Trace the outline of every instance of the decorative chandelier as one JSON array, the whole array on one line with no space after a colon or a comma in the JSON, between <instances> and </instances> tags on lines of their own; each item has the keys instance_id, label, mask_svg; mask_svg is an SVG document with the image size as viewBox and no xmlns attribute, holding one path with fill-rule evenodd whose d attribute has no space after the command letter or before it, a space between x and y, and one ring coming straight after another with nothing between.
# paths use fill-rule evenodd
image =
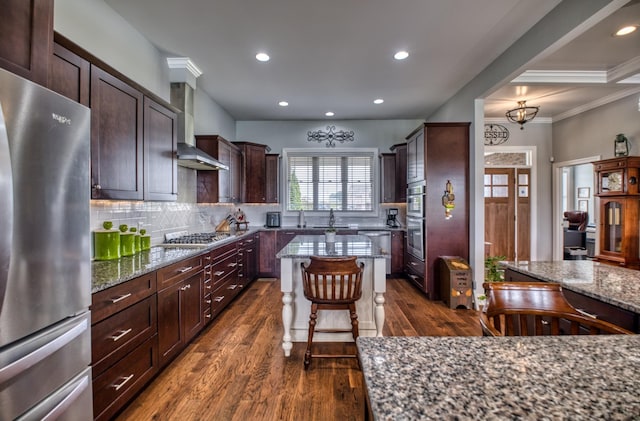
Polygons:
<instances>
[{"instance_id":1,"label":"decorative chandelier","mask_svg":"<svg viewBox=\"0 0 640 421\"><path fill-rule=\"evenodd\" d=\"M525 123L532 120L536 115L539 110L539 107L526 106L526 101L518 101L518 107L514 109L510 110L506 112L506 116L509 121L515 123L520 124L520 128L522 131Z\"/></svg>"}]
</instances>

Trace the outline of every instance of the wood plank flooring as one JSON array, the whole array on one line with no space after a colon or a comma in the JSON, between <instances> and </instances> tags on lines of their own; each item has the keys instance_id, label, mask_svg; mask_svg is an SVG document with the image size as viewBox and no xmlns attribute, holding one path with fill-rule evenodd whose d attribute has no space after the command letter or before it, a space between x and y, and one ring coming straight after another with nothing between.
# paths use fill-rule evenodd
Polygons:
<instances>
[{"instance_id":1,"label":"wood plank flooring","mask_svg":"<svg viewBox=\"0 0 640 421\"><path fill-rule=\"evenodd\" d=\"M291 357L285 359L281 346L283 330L281 326L281 296L279 279L255 281L182 352L118 417L118 421L167 420L363 420L365 407L362 375L354 359L327 359L313 360L308 371L303 370L303 355L307 344L295 342ZM404 279L388 279L385 297L386 320L383 332L385 336L466 336L481 335L477 312L473 310L450 310L441 302L429 301ZM352 344L319 344L334 352L343 347L350 348Z\"/></svg>"}]
</instances>

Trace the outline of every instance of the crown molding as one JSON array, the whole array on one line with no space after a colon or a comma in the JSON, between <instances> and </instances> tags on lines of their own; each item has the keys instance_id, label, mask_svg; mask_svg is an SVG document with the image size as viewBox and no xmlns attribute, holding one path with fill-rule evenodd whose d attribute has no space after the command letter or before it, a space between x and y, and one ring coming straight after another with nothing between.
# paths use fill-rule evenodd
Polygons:
<instances>
[{"instance_id":1,"label":"crown molding","mask_svg":"<svg viewBox=\"0 0 640 421\"><path fill-rule=\"evenodd\" d=\"M167 57L167 64L170 69L185 69L190 73L196 78L202 75L202 71L187 57Z\"/></svg>"},{"instance_id":2,"label":"crown molding","mask_svg":"<svg viewBox=\"0 0 640 421\"><path fill-rule=\"evenodd\" d=\"M602 84L607 83L607 71L575 71L553 70L527 70L519 76L513 79L511 83L521 84L534 83L557 84Z\"/></svg>"},{"instance_id":3,"label":"crown molding","mask_svg":"<svg viewBox=\"0 0 640 421\"><path fill-rule=\"evenodd\" d=\"M567 118L572 117L595 108L599 107L618 100L640 92L640 87L635 87L618 92L598 99L567 111L563 113L557 115L552 118L554 122L560 121Z\"/></svg>"}]
</instances>

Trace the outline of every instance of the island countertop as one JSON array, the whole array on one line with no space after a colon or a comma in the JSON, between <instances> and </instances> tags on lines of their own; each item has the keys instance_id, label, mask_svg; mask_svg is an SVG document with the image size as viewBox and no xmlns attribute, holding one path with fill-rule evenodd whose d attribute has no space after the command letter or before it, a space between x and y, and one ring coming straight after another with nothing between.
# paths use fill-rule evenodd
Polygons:
<instances>
[{"instance_id":1,"label":"island countertop","mask_svg":"<svg viewBox=\"0 0 640 421\"><path fill-rule=\"evenodd\" d=\"M597 336L512 337L359 337L357 342L371 413L376 420L504 419L535 420L539 419L568 420L605 419L616 420L637 419L640 415L640 359L637 351L640 346L640 335L601 335Z\"/></svg>"},{"instance_id":2,"label":"island countertop","mask_svg":"<svg viewBox=\"0 0 640 421\"><path fill-rule=\"evenodd\" d=\"M379 254L368 237L364 235L335 235L336 242L326 242L324 235L297 235L285 246L276 255L277 258L307 258L311 256L355 256L359 258L381 258L388 257L388 255Z\"/></svg>"},{"instance_id":3,"label":"island countertop","mask_svg":"<svg viewBox=\"0 0 640 421\"><path fill-rule=\"evenodd\" d=\"M573 291L636 313L640 315L640 271L600 263L586 260L570 260L566 261L544 262L501 262L505 267L519 273L544 281L560 283L564 289Z\"/></svg>"}]
</instances>

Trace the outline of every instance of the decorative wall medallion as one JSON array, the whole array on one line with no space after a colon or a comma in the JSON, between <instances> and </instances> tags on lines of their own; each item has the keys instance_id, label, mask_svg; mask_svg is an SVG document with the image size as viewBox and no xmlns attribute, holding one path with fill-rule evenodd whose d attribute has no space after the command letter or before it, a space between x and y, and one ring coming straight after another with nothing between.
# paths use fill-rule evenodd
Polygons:
<instances>
[{"instance_id":1,"label":"decorative wall medallion","mask_svg":"<svg viewBox=\"0 0 640 421\"><path fill-rule=\"evenodd\" d=\"M499 124L485 124L484 141L484 145L498 145L504 143L508 140L509 136L509 132L508 128Z\"/></svg>"},{"instance_id":2,"label":"decorative wall medallion","mask_svg":"<svg viewBox=\"0 0 640 421\"><path fill-rule=\"evenodd\" d=\"M316 141L320 143L325 141L327 142L326 147L335 147L335 141L338 141L342 143L346 141L354 142L354 132L341 130L339 131L335 131L335 126L327 126L327 132L321 130L308 132L308 141Z\"/></svg>"}]
</instances>

